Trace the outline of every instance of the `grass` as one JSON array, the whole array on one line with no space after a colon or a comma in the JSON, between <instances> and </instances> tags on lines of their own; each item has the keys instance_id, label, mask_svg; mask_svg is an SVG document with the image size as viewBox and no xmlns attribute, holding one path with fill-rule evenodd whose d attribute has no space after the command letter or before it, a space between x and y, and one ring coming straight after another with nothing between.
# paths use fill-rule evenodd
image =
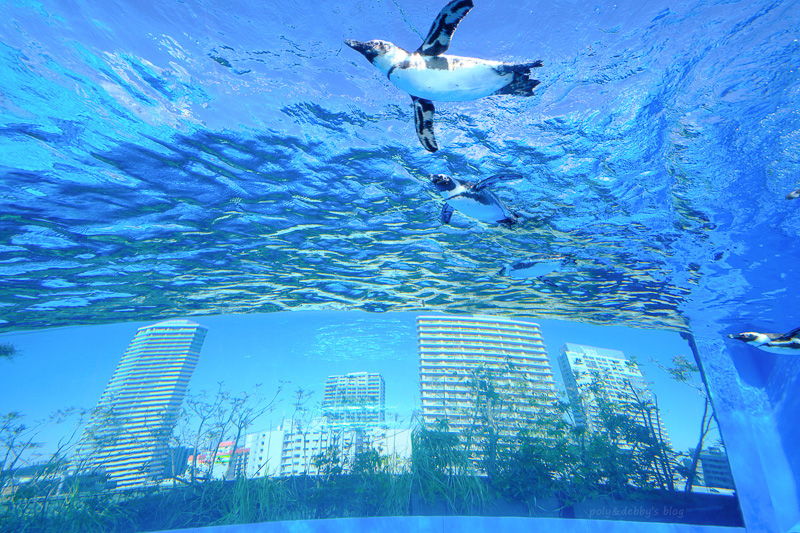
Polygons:
<instances>
[{"instance_id":1,"label":"grass","mask_svg":"<svg viewBox=\"0 0 800 533\"><path fill-rule=\"evenodd\" d=\"M32 532L134 532L275 521L357 517L428 515L476 515L535 516L544 510L536 506L510 505L485 477L457 475L437 479L423 491L423 481L411 473L393 474L378 472L365 475L339 475L324 479L305 476L270 478L239 479L235 481L214 481L174 487L88 494L78 493L46 499L34 499L26 502L7 500L0 501L0 531ZM637 495L649 502L662 501L687 510L687 517L694 516L691 523L735 525L735 499L700 495L648 491ZM572 508L559 498L549 498L564 511L560 516L573 517ZM716 507L716 514L706 511Z\"/></svg>"}]
</instances>

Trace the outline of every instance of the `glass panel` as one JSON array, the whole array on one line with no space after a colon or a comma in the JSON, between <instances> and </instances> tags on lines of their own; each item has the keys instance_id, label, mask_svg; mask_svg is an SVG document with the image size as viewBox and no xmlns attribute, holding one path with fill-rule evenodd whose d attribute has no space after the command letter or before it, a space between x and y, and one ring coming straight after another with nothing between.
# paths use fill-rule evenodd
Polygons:
<instances>
[{"instance_id":1,"label":"glass panel","mask_svg":"<svg viewBox=\"0 0 800 533\"><path fill-rule=\"evenodd\" d=\"M621 0L596 2L364 0L300 2L207 0L3 1L0 33L0 530L152 528L310 517L450 513L447 532L462 514L515 515L542 524L611 530L658 521L742 525L753 531L800 531L800 357L800 305L800 62L797 1ZM738 485L731 489L726 453Z\"/></svg>"},{"instance_id":2,"label":"glass panel","mask_svg":"<svg viewBox=\"0 0 800 533\"><path fill-rule=\"evenodd\" d=\"M707 392L685 339L673 332L485 315L331 312L293 312L258 315L233 315L4 334L0 340L15 351L0 379L5 395L3 414L3 521L12 528L23 524L70 528L91 516L106 528L133 519L139 528L154 530L240 522L365 516L466 515L553 517L741 526L742 522L731 472Z\"/></svg>"}]
</instances>

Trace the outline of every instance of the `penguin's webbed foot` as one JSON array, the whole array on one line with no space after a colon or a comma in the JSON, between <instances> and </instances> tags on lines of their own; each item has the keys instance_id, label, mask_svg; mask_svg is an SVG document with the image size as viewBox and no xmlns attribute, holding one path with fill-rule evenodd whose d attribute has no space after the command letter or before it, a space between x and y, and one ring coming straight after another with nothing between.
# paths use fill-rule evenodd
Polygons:
<instances>
[{"instance_id":1,"label":"penguin's webbed foot","mask_svg":"<svg viewBox=\"0 0 800 533\"><path fill-rule=\"evenodd\" d=\"M533 73L532 69L540 67L544 64L539 60L531 63L521 64L507 64L497 67L498 72L502 74L513 73L513 78L508 84L493 94L501 94L521 96L532 96L535 87L539 85L540 81L532 78Z\"/></svg>"}]
</instances>

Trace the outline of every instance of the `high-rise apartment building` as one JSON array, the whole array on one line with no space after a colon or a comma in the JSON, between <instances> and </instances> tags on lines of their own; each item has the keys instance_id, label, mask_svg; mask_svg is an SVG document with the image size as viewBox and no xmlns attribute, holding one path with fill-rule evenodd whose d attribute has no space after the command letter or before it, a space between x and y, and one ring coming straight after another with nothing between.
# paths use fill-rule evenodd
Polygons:
<instances>
[{"instance_id":1,"label":"high-rise apartment building","mask_svg":"<svg viewBox=\"0 0 800 533\"><path fill-rule=\"evenodd\" d=\"M325 385L322 407L329 424L336 425L340 424L349 425L373 425L385 422L385 383L383 377L379 374L363 372L329 376Z\"/></svg>"},{"instance_id":2,"label":"high-rise apartment building","mask_svg":"<svg viewBox=\"0 0 800 533\"><path fill-rule=\"evenodd\" d=\"M78 457L89 469L102 469L119 488L156 482L161 479L168 456L169 440L208 328L186 320L167 320L156 324L139 328L101 397L79 447Z\"/></svg>"},{"instance_id":3,"label":"high-rise apartment building","mask_svg":"<svg viewBox=\"0 0 800 533\"><path fill-rule=\"evenodd\" d=\"M640 423L645 424L644 417L634 404L637 395L641 401L654 401L652 393L637 365L628 359L622 351L569 343L565 343L560 350L559 365L570 402L576 426L584 426L590 431L599 431L603 426L600 410L600 396L626 414L630 415ZM669 438L659 415L653 419L660 430L663 441L669 444Z\"/></svg>"},{"instance_id":4,"label":"high-rise apartment building","mask_svg":"<svg viewBox=\"0 0 800 533\"><path fill-rule=\"evenodd\" d=\"M429 427L444 419L451 430L464 432L479 416L491 416L501 433L512 433L542 409L550 407L557 398L552 370L538 325L530 322L482 315L465 316L431 315L417 317L421 406L422 419Z\"/></svg>"},{"instance_id":5,"label":"high-rise apartment building","mask_svg":"<svg viewBox=\"0 0 800 533\"><path fill-rule=\"evenodd\" d=\"M724 449L719 447L711 447L702 451L699 456L702 475L702 482L705 487L735 490L735 484L727 455ZM691 450L692 454L695 451Z\"/></svg>"}]
</instances>

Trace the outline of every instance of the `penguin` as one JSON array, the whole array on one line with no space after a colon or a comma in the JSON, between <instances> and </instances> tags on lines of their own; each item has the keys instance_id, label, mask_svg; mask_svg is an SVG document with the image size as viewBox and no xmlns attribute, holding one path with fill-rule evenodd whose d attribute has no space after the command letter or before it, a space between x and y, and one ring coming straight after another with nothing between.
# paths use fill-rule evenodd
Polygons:
<instances>
[{"instance_id":1,"label":"penguin","mask_svg":"<svg viewBox=\"0 0 800 533\"><path fill-rule=\"evenodd\" d=\"M434 152L439 148L433 130L435 108L432 101L468 101L491 95L507 94L521 96L532 96L534 88L541 82L532 78L532 70L542 66L542 60L526 63L514 64L488 60L444 55L449 47L451 38L458 24L473 7L473 0L454 0L444 7L434 21L422 45L415 52L410 53L390 42L378 40L364 42L348 39L344 43L362 54L395 85L410 95L413 103L416 133L421 144L427 151Z\"/></svg>"},{"instance_id":2,"label":"penguin","mask_svg":"<svg viewBox=\"0 0 800 533\"><path fill-rule=\"evenodd\" d=\"M575 258L571 256L541 260L521 261L504 265L499 271L499 275L516 279L536 279L550 274L556 272L569 272L574 271L574 266L576 262Z\"/></svg>"},{"instance_id":3,"label":"penguin","mask_svg":"<svg viewBox=\"0 0 800 533\"><path fill-rule=\"evenodd\" d=\"M434 174L429 177L445 201L440 218L443 224L449 223L455 208L466 215L487 223L498 223L509 228L518 222L518 215L509 210L487 187L503 179L519 179L523 177L518 174L499 173L478 182L460 181L452 177L442 174Z\"/></svg>"},{"instance_id":4,"label":"penguin","mask_svg":"<svg viewBox=\"0 0 800 533\"><path fill-rule=\"evenodd\" d=\"M798 188L787 195L786 198L788 200L796 199L796 198L800 197L800 188Z\"/></svg>"},{"instance_id":5,"label":"penguin","mask_svg":"<svg viewBox=\"0 0 800 533\"><path fill-rule=\"evenodd\" d=\"M730 333L729 338L736 339L767 352L788 355L800 355L800 327L784 334L749 332L745 332L734 335Z\"/></svg>"}]
</instances>

